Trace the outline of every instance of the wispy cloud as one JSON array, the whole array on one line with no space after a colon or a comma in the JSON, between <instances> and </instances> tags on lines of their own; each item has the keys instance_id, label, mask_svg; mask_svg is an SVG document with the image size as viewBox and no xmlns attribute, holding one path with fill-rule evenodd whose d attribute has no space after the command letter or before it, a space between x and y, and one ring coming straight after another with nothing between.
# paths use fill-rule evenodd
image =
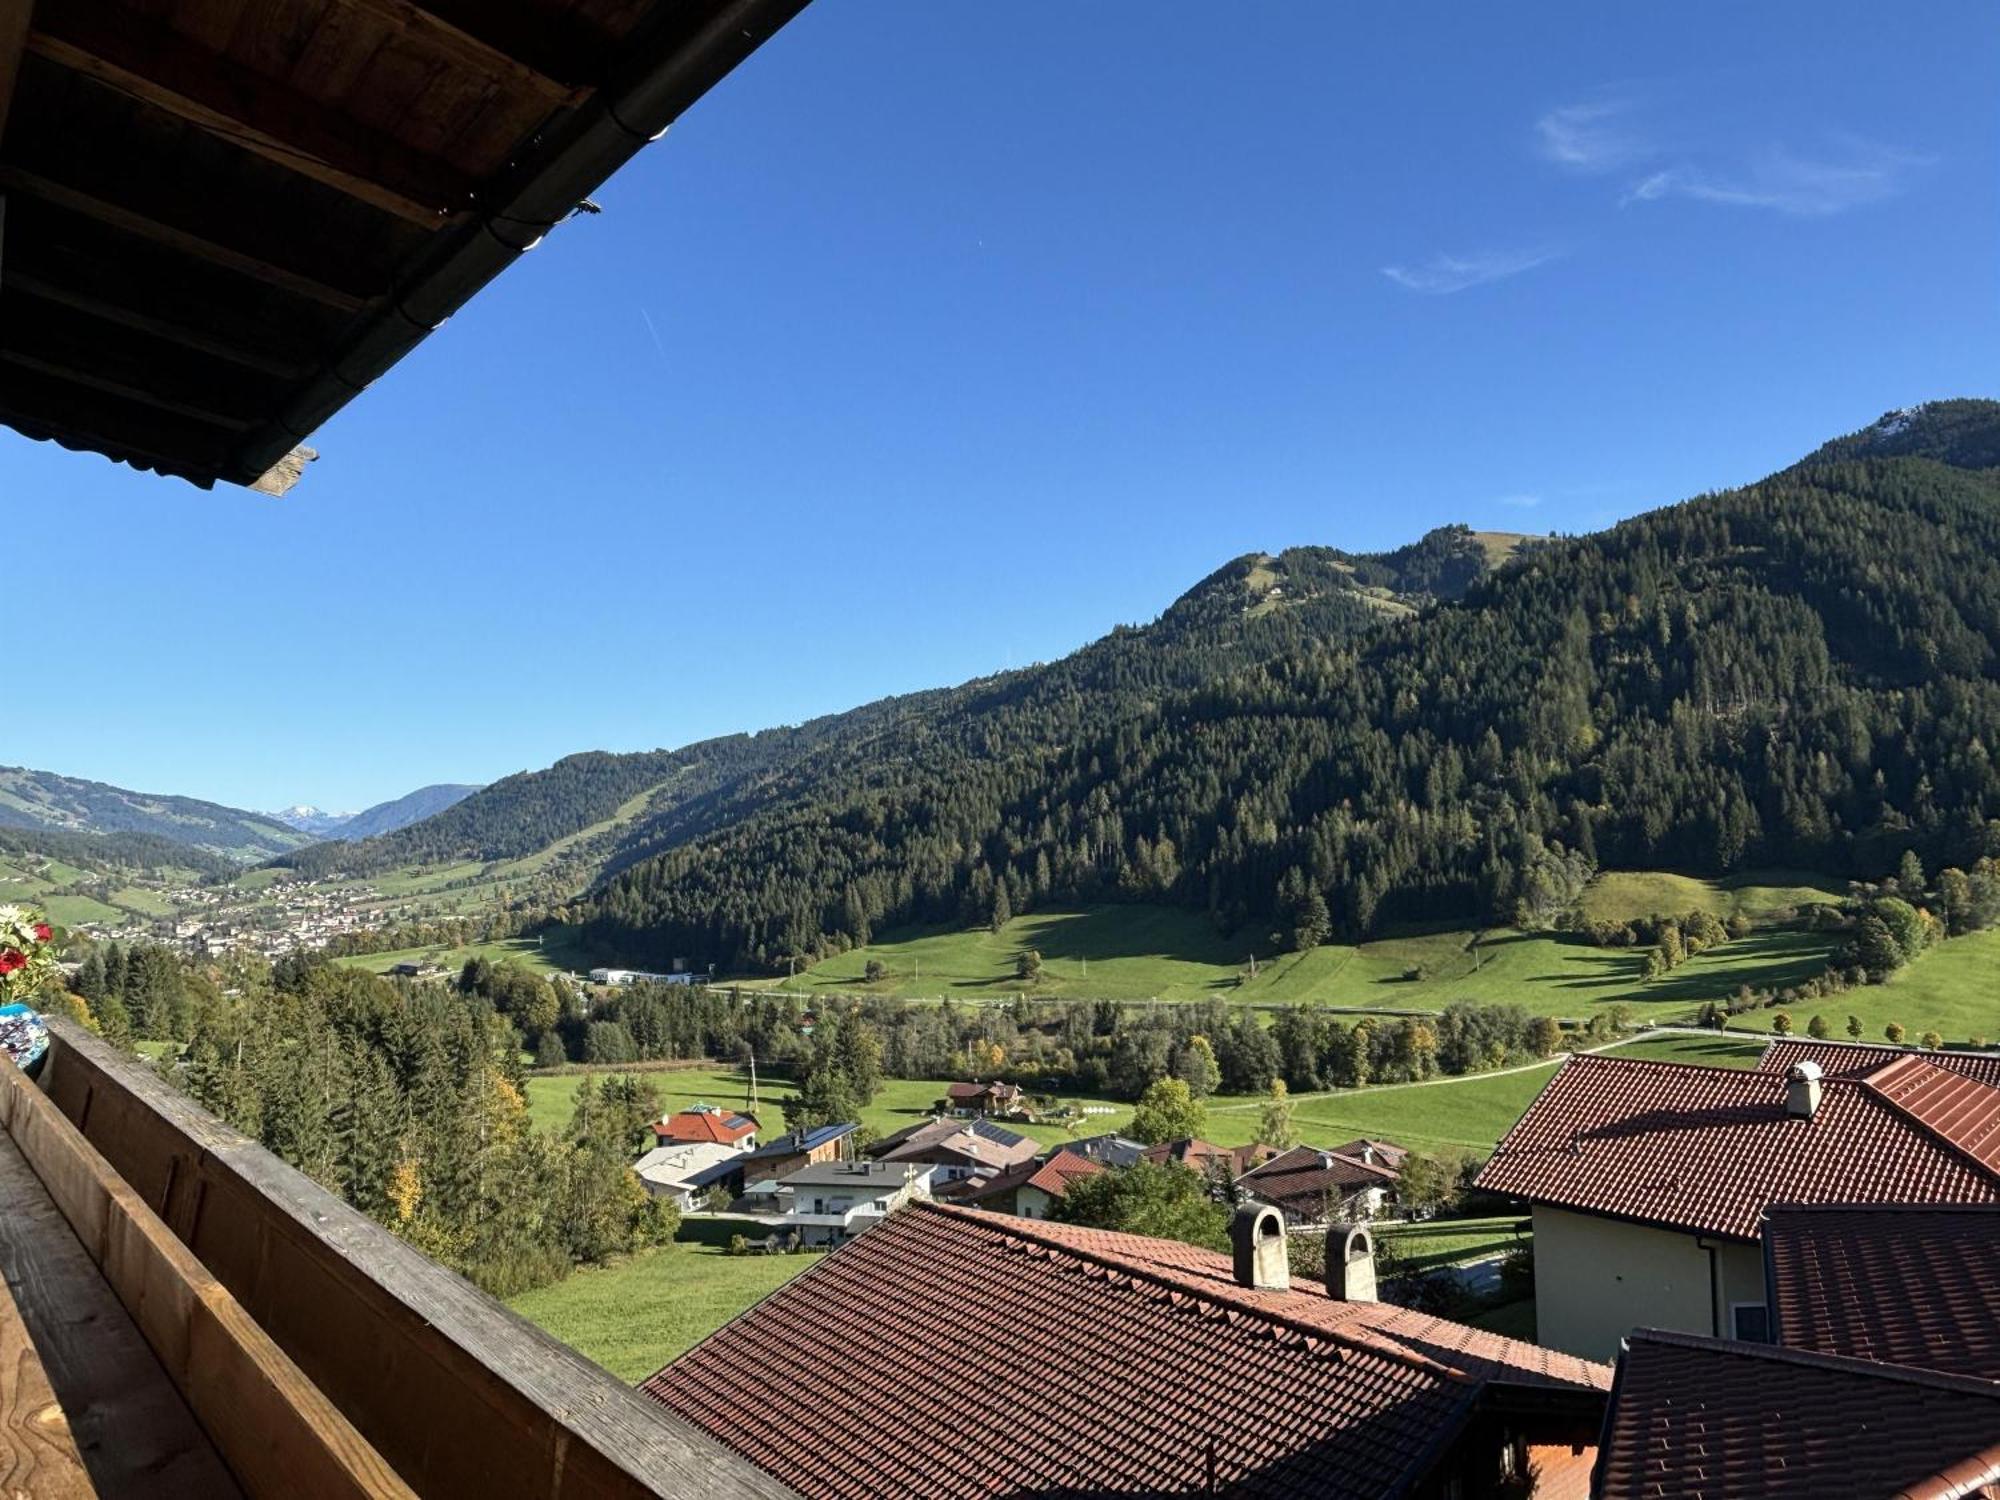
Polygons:
<instances>
[{"instance_id":1,"label":"wispy cloud","mask_svg":"<svg viewBox=\"0 0 2000 1500\"><path fill-rule=\"evenodd\" d=\"M1532 509L1540 506L1543 502L1543 497L1537 494L1525 493L1519 493L1500 496L1498 502L1502 506L1518 509Z\"/></svg>"},{"instance_id":2,"label":"wispy cloud","mask_svg":"<svg viewBox=\"0 0 2000 1500\"><path fill-rule=\"evenodd\" d=\"M1381 268L1382 274L1398 285L1415 292L1428 295L1450 294L1517 275L1557 258L1561 252L1550 249L1484 251L1460 256L1441 253L1421 263L1408 265L1389 265Z\"/></svg>"},{"instance_id":3,"label":"wispy cloud","mask_svg":"<svg viewBox=\"0 0 2000 1500\"><path fill-rule=\"evenodd\" d=\"M1657 171L1636 182L1621 199L1621 205L1680 198L1722 205L1765 209L1801 217L1828 216L1889 199L1904 191L1915 172L1930 164L1930 157L1848 137L1837 154L1807 158L1780 146L1759 152L1737 168L1720 170L1693 165L1679 165Z\"/></svg>"},{"instance_id":4,"label":"wispy cloud","mask_svg":"<svg viewBox=\"0 0 2000 1500\"><path fill-rule=\"evenodd\" d=\"M1570 169L1585 172L1605 172L1651 155L1653 147L1631 128L1629 100L1600 97L1548 110L1534 124L1538 150L1544 157Z\"/></svg>"}]
</instances>

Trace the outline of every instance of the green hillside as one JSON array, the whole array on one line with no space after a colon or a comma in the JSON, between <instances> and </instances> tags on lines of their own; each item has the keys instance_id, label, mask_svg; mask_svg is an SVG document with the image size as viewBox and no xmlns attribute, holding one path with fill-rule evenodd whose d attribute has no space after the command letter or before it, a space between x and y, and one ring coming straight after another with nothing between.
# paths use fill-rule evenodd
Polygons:
<instances>
[{"instance_id":1,"label":"green hillside","mask_svg":"<svg viewBox=\"0 0 2000 1500\"><path fill-rule=\"evenodd\" d=\"M1787 928L1764 928L1701 955L1663 980L1642 982L1643 952L1600 949L1569 935L1508 929L1450 930L1318 948L1260 961L1252 978L1246 958L1198 916L1171 908L1120 904L1016 917L996 933L988 929L916 930L826 960L777 986L807 993L869 993L919 998L1004 999L1013 997L1189 1000L1222 998L1262 1005L1314 1004L1366 1011L1433 1010L1456 1001L1519 1004L1533 1012L1577 1019L1620 1004L1653 1023L1690 1022L1703 1002L1724 1000L1740 986L1765 987L1796 983L1823 969L1834 938ZM1733 894L1746 906L1784 908L1794 887L1738 885ZM1041 953L1043 979L1028 986L1017 976L1016 957L1026 948ZM864 978L870 961L884 965L886 976L872 986ZM1666 877L1673 895L1686 895L1675 877Z\"/></svg>"},{"instance_id":2,"label":"green hillside","mask_svg":"<svg viewBox=\"0 0 2000 1500\"><path fill-rule=\"evenodd\" d=\"M1365 591L1369 569L1310 550L1240 559L1192 592L1189 607L1215 632L1277 619L1296 627L1262 659L1200 681L1138 673L1158 657L1120 657L1132 690L1090 702L1084 660L1120 644L1116 638L1012 684L1013 709L961 734L928 707L929 740L886 742L856 768L833 759L788 771L761 801L734 801L679 846L629 866L564 914L595 947L644 965L672 955L778 974L888 932L1137 898L1202 915L1243 950L1303 928L1356 942L1418 925L1504 926L1568 858L1607 871L1673 870L1717 881L1761 866L1813 871L1770 899L1782 907L1890 874L1912 850L1930 871L2000 853L2000 768L1985 751L2000 735L2000 473L1983 462L2000 440L2000 402L1927 405L1757 483L1650 512L1595 535L1542 541L1490 572L1452 573L1479 543L1436 571L1463 591L1334 635L1267 606L1336 576ZM1650 906L1663 894L1604 883L1600 904ZM1742 905L1720 884L1706 896L1731 911ZM1176 658L1216 666L1228 652Z\"/></svg>"}]
</instances>

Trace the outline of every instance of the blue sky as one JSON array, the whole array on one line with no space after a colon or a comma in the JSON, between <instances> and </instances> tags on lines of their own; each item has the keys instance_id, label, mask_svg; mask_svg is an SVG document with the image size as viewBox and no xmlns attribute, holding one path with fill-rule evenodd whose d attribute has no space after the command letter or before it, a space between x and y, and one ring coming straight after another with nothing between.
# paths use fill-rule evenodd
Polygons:
<instances>
[{"instance_id":1,"label":"blue sky","mask_svg":"<svg viewBox=\"0 0 2000 1500\"><path fill-rule=\"evenodd\" d=\"M1117 623L1146 619L1230 556L1306 542L1381 549L1453 520L1496 529L1575 530L1765 473L1905 402L1996 389L1996 118L2000 34L1986 5L1380 6L1132 0L821 0L597 195L606 212L565 226L316 438L323 457L289 499L195 490L0 433L0 494L42 539L6 571L13 641L50 666L50 687L11 714L0 760L246 805L360 806L435 780L486 780L585 748L639 749L787 721L1061 654Z\"/></svg>"}]
</instances>

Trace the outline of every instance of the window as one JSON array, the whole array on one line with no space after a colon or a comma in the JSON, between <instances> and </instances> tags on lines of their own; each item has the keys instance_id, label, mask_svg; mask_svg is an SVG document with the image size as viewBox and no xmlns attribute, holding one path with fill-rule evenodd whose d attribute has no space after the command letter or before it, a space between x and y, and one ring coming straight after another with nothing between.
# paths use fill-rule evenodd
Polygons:
<instances>
[{"instance_id":1,"label":"window","mask_svg":"<svg viewBox=\"0 0 2000 1500\"><path fill-rule=\"evenodd\" d=\"M1770 1343L1768 1308L1763 1302L1731 1304L1733 1337L1740 1341Z\"/></svg>"}]
</instances>

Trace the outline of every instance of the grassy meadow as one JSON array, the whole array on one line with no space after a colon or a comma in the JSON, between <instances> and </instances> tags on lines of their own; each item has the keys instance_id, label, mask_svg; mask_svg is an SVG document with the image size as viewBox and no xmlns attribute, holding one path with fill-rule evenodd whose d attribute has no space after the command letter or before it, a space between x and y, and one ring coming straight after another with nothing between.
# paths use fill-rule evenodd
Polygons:
<instances>
[{"instance_id":1,"label":"grassy meadow","mask_svg":"<svg viewBox=\"0 0 2000 1500\"><path fill-rule=\"evenodd\" d=\"M587 966L583 956L556 937L543 942L530 937L456 946L446 944L341 957L336 962L383 974L398 962L432 963L454 971L475 957L483 957L492 962L511 961L539 973L560 973Z\"/></svg>"},{"instance_id":2,"label":"grassy meadow","mask_svg":"<svg viewBox=\"0 0 2000 1500\"><path fill-rule=\"evenodd\" d=\"M997 933L987 930L913 930L829 959L778 986L807 993L864 992L913 998L1005 999L1024 991L1035 996L1181 1001L1215 998L1265 1005L1316 1004L1356 1011L1434 1010L1456 1001L1519 1004L1533 1012L1580 1020L1613 1005L1631 1005L1642 1020L1671 1024L1691 1020L1704 1001L1722 999L1742 985L1782 987L1823 969L1833 939L1787 926L1768 925L1696 958L1664 980L1642 983L1644 949L1600 949L1570 935L1500 928L1419 933L1262 959L1251 977L1246 954L1237 952L1198 914L1153 906L1111 905L1017 917ZM1680 912L1699 906L1770 913L1795 908L1801 893L1829 899L1810 886L1709 883L1678 876L1605 877L1618 883L1597 900L1597 910L1631 912L1658 896ZM1042 979L1028 987L1015 975L1016 956L1030 947L1042 955ZM864 978L869 961L882 963L887 977L871 985Z\"/></svg>"},{"instance_id":3,"label":"grassy meadow","mask_svg":"<svg viewBox=\"0 0 2000 1500\"><path fill-rule=\"evenodd\" d=\"M519 1314L630 1384L643 1380L772 1291L822 1259L822 1253L732 1257L724 1253L728 1238L742 1227L725 1221L689 1220L676 1243L611 1266L579 1270L565 1281L511 1298L509 1304Z\"/></svg>"}]
</instances>

